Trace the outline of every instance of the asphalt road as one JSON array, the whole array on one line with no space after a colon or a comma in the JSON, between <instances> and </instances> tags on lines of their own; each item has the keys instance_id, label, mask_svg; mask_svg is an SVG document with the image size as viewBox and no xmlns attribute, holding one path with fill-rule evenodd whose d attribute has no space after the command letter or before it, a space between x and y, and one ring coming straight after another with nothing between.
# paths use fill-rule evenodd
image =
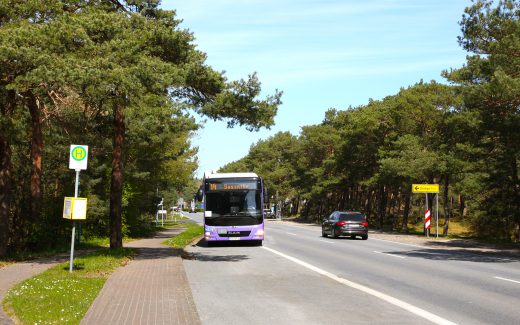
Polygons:
<instances>
[{"instance_id":1,"label":"asphalt road","mask_svg":"<svg viewBox=\"0 0 520 325\"><path fill-rule=\"evenodd\" d=\"M269 221L266 225L266 239L263 247L248 246L240 243L208 248L203 241L188 249L194 258L184 263L198 311L204 324L347 324L415 324L429 322L440 324L520 324L520 261L513 259L479 255L461 251L437 250L374 239L362 240L322 238L320 228L285 224Z\"/></svg>"}]
</instances>

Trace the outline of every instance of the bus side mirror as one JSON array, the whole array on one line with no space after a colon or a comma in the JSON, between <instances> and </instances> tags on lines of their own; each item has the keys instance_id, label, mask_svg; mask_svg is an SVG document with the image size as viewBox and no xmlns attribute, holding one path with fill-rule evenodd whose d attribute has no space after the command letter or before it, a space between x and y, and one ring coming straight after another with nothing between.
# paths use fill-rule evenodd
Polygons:
<instances>
[{"instance_id":1,"label":"bus side mirror","mask_svg":"<svg viewBox=\"0 0 520 325\"><path fill-rule=\"evenodd\" d=\"M197 192L195 196L196 201L201 202L203 198L203 196L202 185Z\"/></svg>"}]
</instances>

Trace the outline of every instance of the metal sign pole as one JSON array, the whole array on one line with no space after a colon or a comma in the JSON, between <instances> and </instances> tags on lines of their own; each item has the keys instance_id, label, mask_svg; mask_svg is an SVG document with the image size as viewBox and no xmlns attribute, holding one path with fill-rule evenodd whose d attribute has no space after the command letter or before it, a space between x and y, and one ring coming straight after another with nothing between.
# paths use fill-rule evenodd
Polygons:
<instances>
[{"instance_id":1,"label":"metal sign pole","mask_svg":"<svg viewBox=\"0 0 520 325\"><path fill-rule=\"evenodd\" d=\"M426 236L429 237L429 230L430 229L426 228L426 218L424 221L424 227ZM426 197L426 210L430 209L429 208L428 199L428 193L425 193Z\"/></svg>"},{"instance_id":2,"label":"metal sign pole","mask_svg":"<svg viewBox=\"0 0 520 325\"><path fill-rule=\"evenodd\" d=\"M438 240L438 216L439 212L438 195L439 195L437 192L436 197L436 237Z\"/></svg>"},{"instance_id":3,"label":"metal sign pole","mask_svg":"<svg viewBox=\"0 0 520 325\"><path fill-rule=\"evenodd\" d=\"M76 224L75 220L72 220L72 231L71 244L70 259L69 268L69 272L72 272L73 266L74 247L75 235L75 228ZM75 193L74 197L77 198L78 196L79 178L80 170L78 169L76 170L75 189Z\"/></svg>"}]
</instances>

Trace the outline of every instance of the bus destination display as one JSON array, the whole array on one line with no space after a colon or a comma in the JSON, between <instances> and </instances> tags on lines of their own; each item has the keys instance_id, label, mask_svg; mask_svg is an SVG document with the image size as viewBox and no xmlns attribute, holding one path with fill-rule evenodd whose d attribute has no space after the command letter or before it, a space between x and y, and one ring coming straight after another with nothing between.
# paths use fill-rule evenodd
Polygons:
<instances>
[{"instance_id":1,"label":"bus destination display","mask_svg":"<svg viewBox=\"0 0 520 325\"><path fill-rule=\"evenodd\" d=\"M244 190L256 190L257 188L257 182L229 182L223 181L221 182L208 182L208 185L207 190L212 191L223 191Z\"/></svg>"}]
</instances>

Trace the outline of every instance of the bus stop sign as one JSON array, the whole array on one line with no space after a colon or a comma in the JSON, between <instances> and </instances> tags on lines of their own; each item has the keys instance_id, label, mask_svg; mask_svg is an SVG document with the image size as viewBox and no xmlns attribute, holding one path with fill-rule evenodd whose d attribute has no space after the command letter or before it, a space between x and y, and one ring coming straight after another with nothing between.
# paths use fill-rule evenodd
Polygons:
<instances>
[{"instance_id":1,"label":"bus stop sign","mask_svg":"<svg viewBox=\"0 0 520 325\"><path fill-rule=\"evenodd\" d=\"M69 162L69 169L80 170L85 170L87 169L88 147L89 146L83 145L71 145L70 147Z\"/></svg>"}]
</instances>

